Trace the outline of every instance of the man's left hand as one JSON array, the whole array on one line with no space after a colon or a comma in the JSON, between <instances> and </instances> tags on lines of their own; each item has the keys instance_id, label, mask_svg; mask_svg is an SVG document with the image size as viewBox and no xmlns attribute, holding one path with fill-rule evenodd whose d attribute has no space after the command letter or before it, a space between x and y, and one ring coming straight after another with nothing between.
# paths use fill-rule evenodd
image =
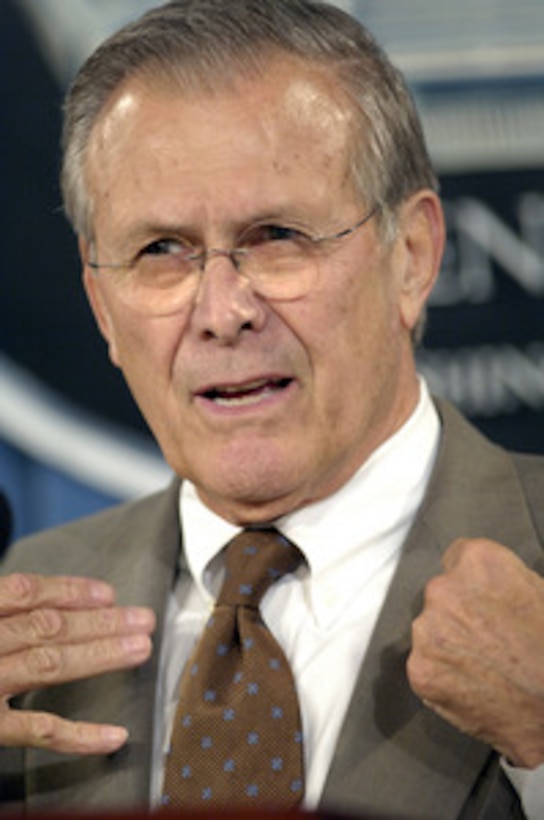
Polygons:
<instances>
[{"instance_id":1,"label":"man's left hand","mask_svg":"<svg viewBox=\"0 0 544 820\"><path fill-rule=\"evenodd\" d=\"M453 543L444 555L444 574L432 579L427 586L423 611L413 624L413 645L407 668L411 687L427 705L460 730L492 746L515 766L533 768L544 762L544 579L524 565L512 552L499 544L485 539L463 539Z\"/></svg>"}]
</instances>

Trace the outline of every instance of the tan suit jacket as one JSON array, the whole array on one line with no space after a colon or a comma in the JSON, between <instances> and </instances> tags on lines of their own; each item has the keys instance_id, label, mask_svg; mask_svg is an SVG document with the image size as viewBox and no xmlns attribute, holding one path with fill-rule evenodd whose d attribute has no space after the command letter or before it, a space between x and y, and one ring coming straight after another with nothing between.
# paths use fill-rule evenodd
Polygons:
<instances>
[{"instance_id":1,"label":"tan suit jacket","mask_svg":"<svg viewBox=\"0 0 544 820\"><path fill-rule=\"evenodd\" d=\"M515 457L485 440L446 403L437 402L443 425L441 448L428 491L410 533L361 670L322 796L322 808L338 811L382 813L401 818L452 820L503 820L523 817L515 796L498 765L497 755L488 747L461 734L423 706L407 684L405 664L410 645L410 623L421 608L424 583L439 572L442 553L456 537L486 536L513 548L529 566L540 566L544 533L544 458ZM66 757L42 750L0 750L0 802L20 797L32 811L48 808L131 809L148 806L155 688L163 612L172 584L180 540L177 504L179 485L177 481L165 492L22 541L11 550L2 571L15 569L60 574L74 573L107 579L117 589L119 603L151 606L159 616L155 655L143 668L43 690L25 697L25 706L52 711L74 719L120 723L130 730L130 742L113 756L92 758Z\"/></svg>"}]
</instances>

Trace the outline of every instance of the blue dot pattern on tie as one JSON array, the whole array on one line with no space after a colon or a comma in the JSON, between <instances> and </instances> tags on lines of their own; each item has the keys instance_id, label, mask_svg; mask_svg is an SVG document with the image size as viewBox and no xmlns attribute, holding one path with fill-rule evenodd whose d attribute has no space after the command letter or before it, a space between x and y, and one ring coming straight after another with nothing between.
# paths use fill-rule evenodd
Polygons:
<instances>
[{"instance_id":1,"label":"blue dot pattern on tie","mask_svg":"<svg viewBox=\"0 0 544 820\"><path fill-rule=\"evenodd\" d=\"M301 560L300 551L274 529L244 531L228 545L226 555L226 577L213 614L182 679L170 753L166 765L164 804L173 807L205 807L256 806L285 807L298 805L303 797L303 751L299 709L293 678L287 659L261 618L259 607L261 599L272 583L297 567Z\"/></svg>"}]
</instances>

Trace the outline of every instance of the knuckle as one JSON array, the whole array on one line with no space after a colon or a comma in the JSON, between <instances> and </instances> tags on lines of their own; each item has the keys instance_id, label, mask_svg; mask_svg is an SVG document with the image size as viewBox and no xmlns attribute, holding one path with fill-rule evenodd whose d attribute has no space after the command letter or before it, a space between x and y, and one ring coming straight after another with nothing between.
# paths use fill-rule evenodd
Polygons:
<instances>
[{"instance_id":1,"label":"knuckle","mask_svg":"<svg viewBox=\"0 0 544 820\"><path fill-rule=\"evenodd\" d=\"M498 543L483 537L459 539L450 548L455 558L454 566L457 566L461 570L468 570L472 572L481 567L485 567L489 561L494 560L499 554L503 554L508 551Z\"/></svg>"},{"instance_id":2,"label":"knuckle","mask_svg":"<svg viewBox=\"0 0 544 820\"><path fill-rule=\"evenodd\" d=\"M430 698L433 694L433 683L434 677L427 663L417 653L412 652L407 661L407 676L412 689L420 696L424 698Z\"/></svg>"},{"instance_id":3,"label":"knuckle","mask_svg":"<svg viewBox=\"0 0 544 820\"><path fill-rule=\"evenodd\" d=\"M32 716L32 733L35 741L38 746L48 748L54 745L57 736L56 725L56 720L54 716L47 713L34 713Z\"/></svg>"},{"instance_id":4,"label":"knuckle","mask_svg":"<svg viewBox=\"0 0 544 820\"><path fill-rule=\"evenodd\" d=\"M431 608L437 606L443 599L446 593L448 585L448 578L445 574L432 577L426 584L424 599L426 608Z\"/></svg>"},{"instance_id":5,"label":"knuckle","mask_svg":"<svg viewBox=\"0 0 544 820\"><path fill-rule=\"evenodd\" d=\"M64 630L64 620L58 611L50 609L36 610L29 614L27 621L29 635L31 639L37 642L44 640L52 640L60 638Z\"/></svg>"},{"instance_id":6,"label":"knuckle","mask_svg":"<svg viewBox=\"0 0 544 820\"><path fill-rule=\"evenodd\" d=\"M105 636L110 635L114 635L124 627L124 622L122 613L118 609L111 608L95 611L91 615L93 626L97 633Z\"/></svg>"},{"instance_id":7,"label":"knuckle","mask_svg":"<svg viewBox=\"0 0 544 820\"><path fill-rule=\"evenodd\" d=\"M82 605L82 600L86 599L87 595L87 581L83 579L78 579L66 577L58 577L56 580L59 585L59 592L66 607L71 608L77 608Z\"/></svg>"},{"instance_id":8,"label":"knuckle","mask_svg":"<svg viewBox=\"0 0 544 820\"><path fill-rule=\"evenodd\" d=\"M2 599L12 602L20 609L31 603L37 598L39 591L39 581L38 576L29 574L19 573L13 573L4 577L2 581Z\"/></svg>"},{"instance_id":9,"label":"knuckle","mask_svg":"<svg viewBox=\"0 0 544 820\"><path fill-rule=\"evenodd\" d=\"M26 663L28 671L32 678L44 682L49 682L58 680L62 666L62 656L60 652L56 647L48 646L40 646L31 649L26 654Z\"/></svg>"},{"instance_id":10,"label":"knuckle","mask_svg":"<svg viewBox=\"0 0 544 820\"><path fill-rule=\"evenodd\" d=\"M493 554L493 549L490 550L490 543L484 539L479 538L465 543L460 558L461 566L473 569L485 564L489 557Z\"/></svg>"},{"instance_id":11,"label":"knuckle","mask_svg":"<svg viewBox=\"0 0 544 820\"><path fill-rule=\"evenodd\" d=\"M412 622L411 628L412 642L413 647L416 647L423 643L426 637L427 631L425 617L421 615Z\"/></svg>"}]
</instances>

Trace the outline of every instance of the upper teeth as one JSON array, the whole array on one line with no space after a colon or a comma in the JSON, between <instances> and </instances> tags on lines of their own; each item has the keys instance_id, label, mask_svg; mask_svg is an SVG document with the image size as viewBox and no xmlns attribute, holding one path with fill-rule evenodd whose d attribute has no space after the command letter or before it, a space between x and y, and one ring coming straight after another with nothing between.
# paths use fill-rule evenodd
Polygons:
<instances>
[{"instance_id":1,"label":"upper teeth","mask_svg":"<svg viewBox=\"0 0 544 820\"><path fill-rule=\"evenodd\" d=\"M235 386L223 387L215 391L224 394L237 394L245 392L249 392L263 387L268 383L266 379L256 380L256 381L239 386Z\"/></svg>"},{"instance_id":2,"label":"upper teeth","mask_svg":"<svg viewBox=\"0 0 544 820\"><path fill-rule=\"evenodd\" d=\"M228 404L229 406L256 403L260 401L263 396L280 388L283 384L282 380L276 380L261 379L238 386L226 386L208 391L207 396L217 404Z\"/></svg>"}]
</instances>

